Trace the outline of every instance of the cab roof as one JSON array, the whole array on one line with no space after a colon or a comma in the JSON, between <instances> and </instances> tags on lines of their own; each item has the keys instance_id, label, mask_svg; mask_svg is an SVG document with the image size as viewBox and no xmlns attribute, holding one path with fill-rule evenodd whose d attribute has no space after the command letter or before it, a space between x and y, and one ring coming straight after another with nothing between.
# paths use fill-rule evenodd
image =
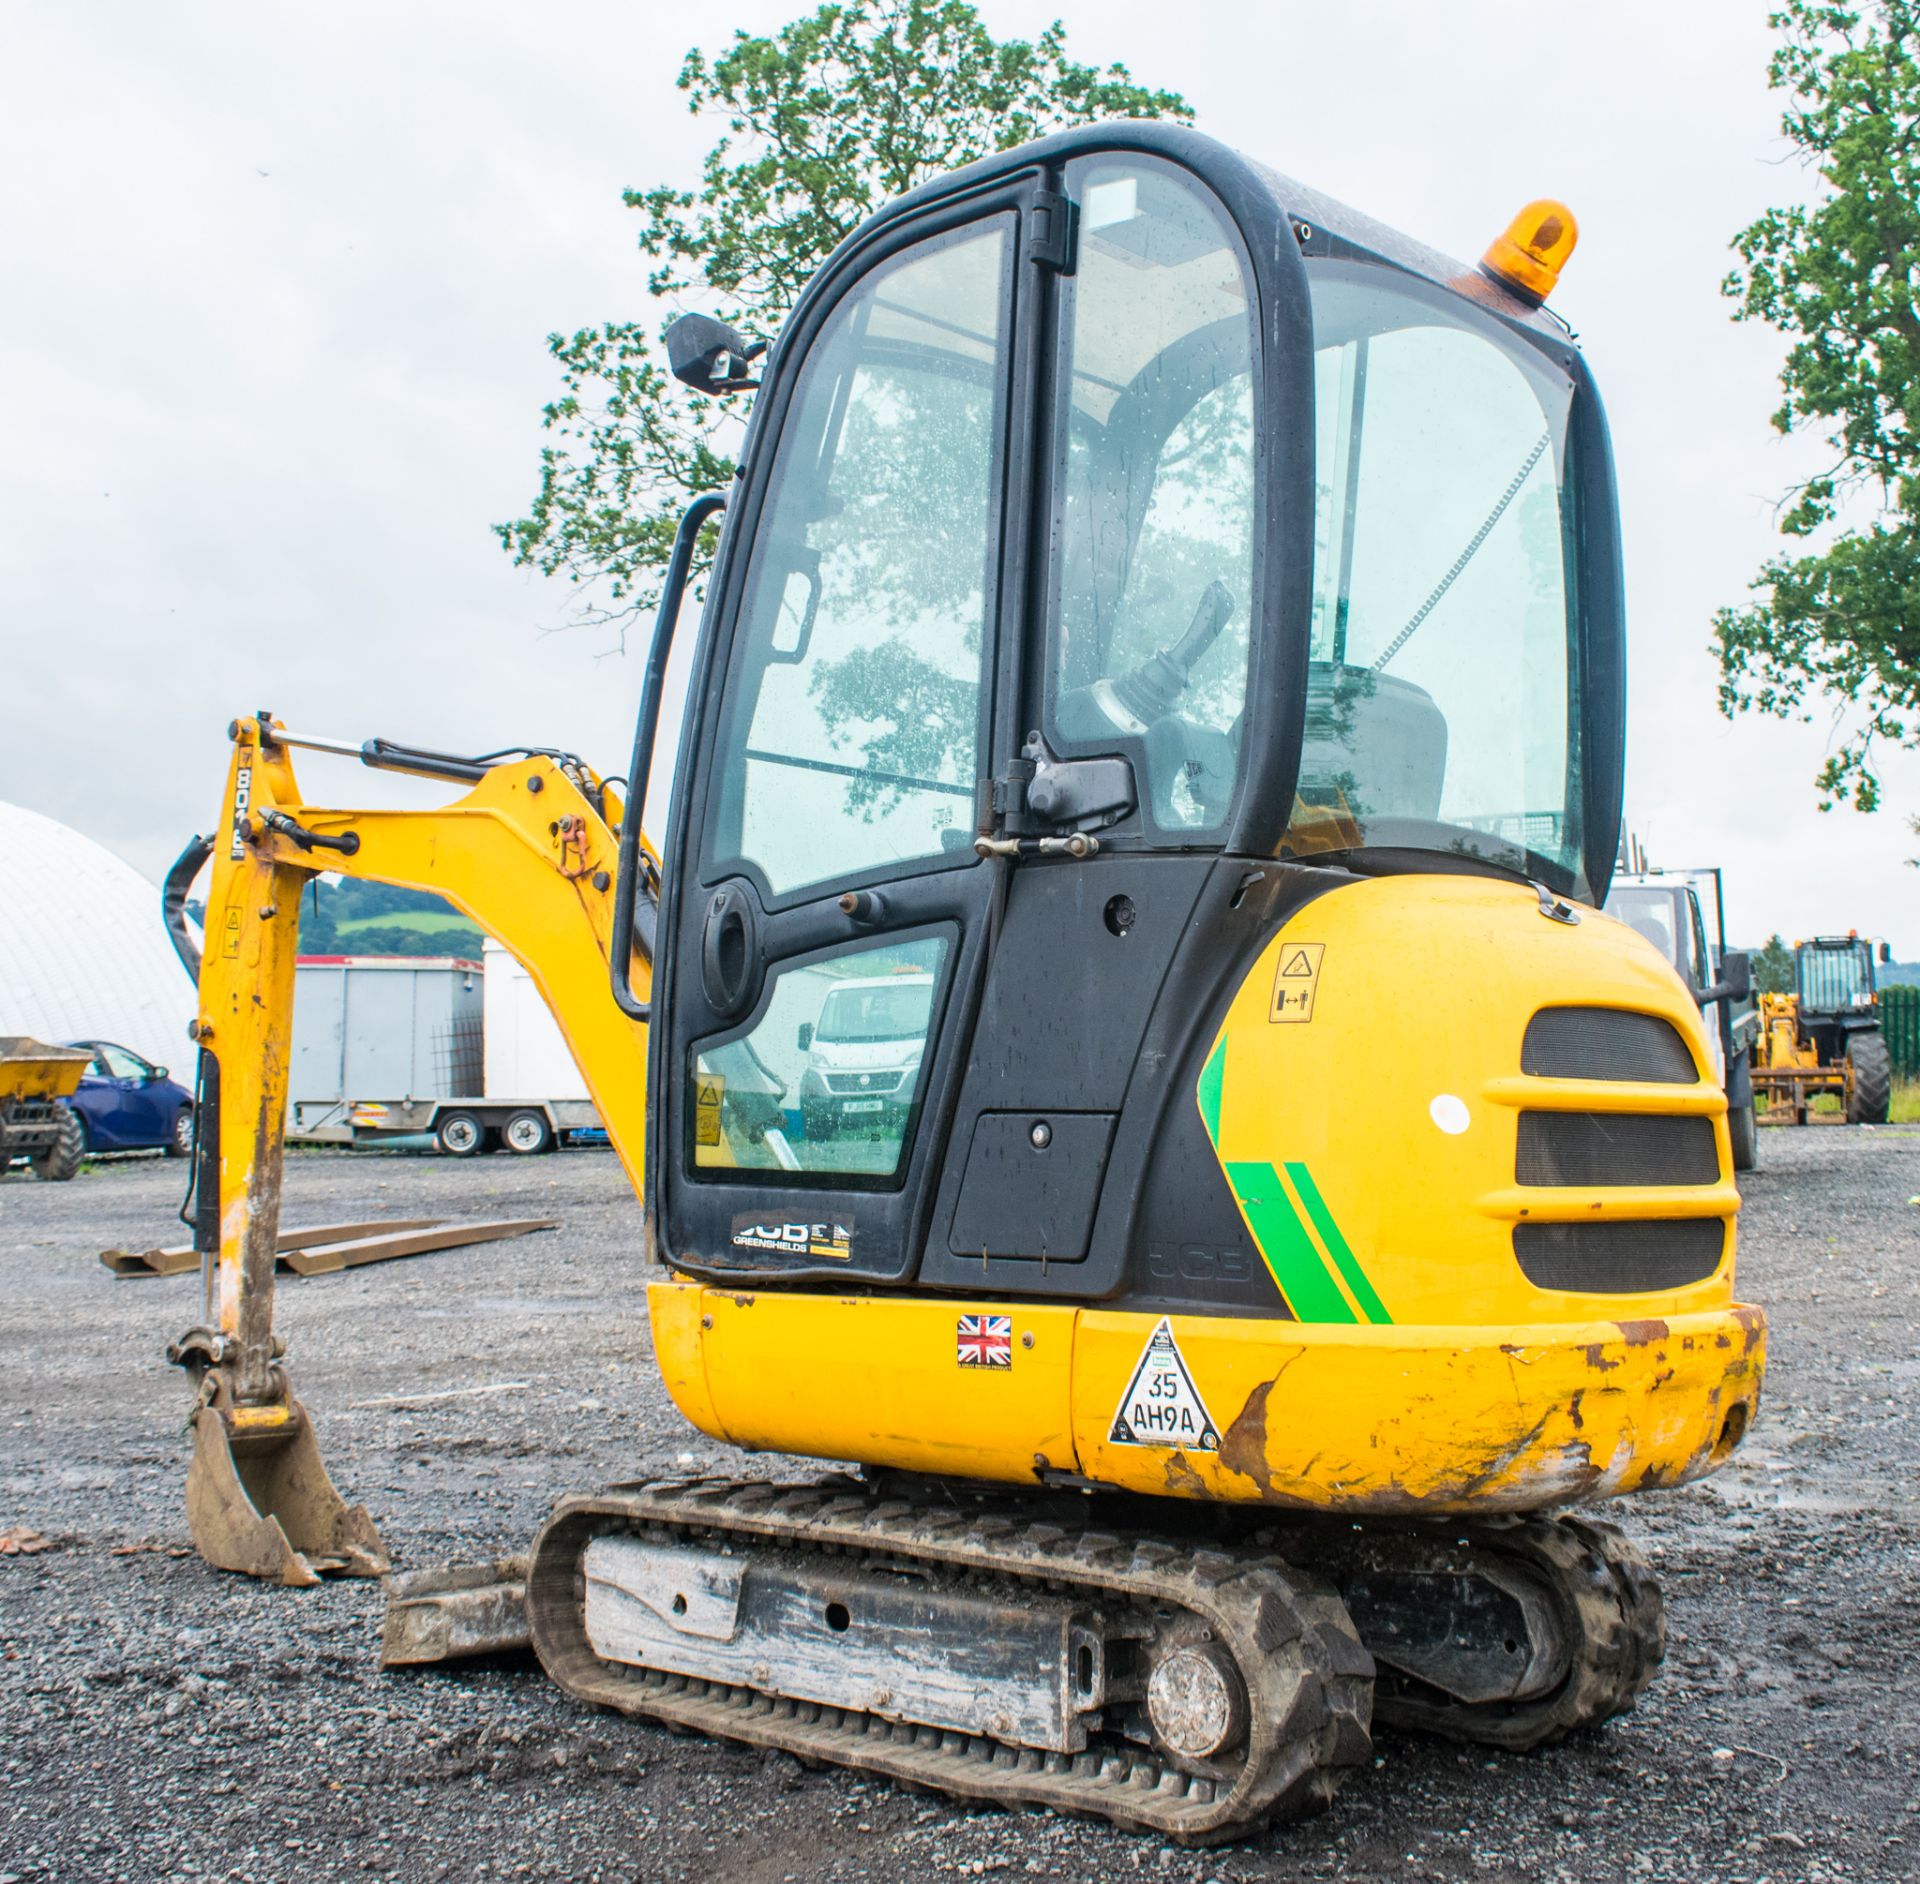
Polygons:
<instances>
[{"instance_id":1,"label":"cab roof","mask_svg":"<svg viewBox=\"0 0 1920 1884\"><path fill-rule=\"evenodd\" d=\"M1309 256L1366 258L1381 261L1472 301L1511 324L1571 349L1571 333L1557 317L1507 288L1476 265L1463 263L1189 126L1161 121L1124 119L1074 127L994 155L931 180L892 202L872 220L876 223L1035 167L1111 152L1139 151L1191 169L1225 201L1250 246L1288 239Z\"/></svg>"}]
</instances>

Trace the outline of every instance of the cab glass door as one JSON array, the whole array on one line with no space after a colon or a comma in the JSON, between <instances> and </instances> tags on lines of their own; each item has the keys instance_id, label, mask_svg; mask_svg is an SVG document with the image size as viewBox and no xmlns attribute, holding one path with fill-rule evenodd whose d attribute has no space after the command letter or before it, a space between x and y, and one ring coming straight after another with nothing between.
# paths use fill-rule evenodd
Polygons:
<instances>
[{"instance_id":1,"label":"cab glass door","mask_svg":"<svg viewBox=\"0 0 1920 1884\"><path fill-rule=\"evenodd\" d=\"M1068 171L1080 218L1076 274L1064 285L1054 445L1058 518L1045 695L1047 733L1060 752L1122 752L1133 764L1145 841L1162 846L1203 846L1226 828L1238 785L1251 652L1257 530L1254 330L1249 272L1230 222L1202 185L1169 165L1133 155L1084 160Z\"/></svg>"},{"instance_id":2,"label":"cab glass door","mask_svg":"<svg viewBox=\"0 0 1920 1884\"><path fill-rule=\"evenodd\" d=\"M920 245L874 271L815 340L780 447L772 502L760 527L741 617L743 631L722 725L719 787L706 835L706 875L741 873L763 886L769 904L789 901L818 885L971 856L971 809L978 778L989 614L996 557L997 401L1012 217Z\"/></svg>"},{"instance_id":3,"label":"cab glass door","mask_svg":"<svg viewBox=\"0 0 1920 1884\"><path fill-rule=\"evenodd\" d=\"M1010 207L908 243L869 268L797 342L797 371L775 423L764 483L741 510L753 533L736 604L722 595L712 658L725 671L682 849L694 866L676 909L666 1132L669 1251L685 1267L804 1269L835 1265L897 1276L912 1262L924 1172L936 1162L984 942L988 874L972 850L979 783L986 774L999 599L1019 213Z\"/></svg>"}]
</instances>

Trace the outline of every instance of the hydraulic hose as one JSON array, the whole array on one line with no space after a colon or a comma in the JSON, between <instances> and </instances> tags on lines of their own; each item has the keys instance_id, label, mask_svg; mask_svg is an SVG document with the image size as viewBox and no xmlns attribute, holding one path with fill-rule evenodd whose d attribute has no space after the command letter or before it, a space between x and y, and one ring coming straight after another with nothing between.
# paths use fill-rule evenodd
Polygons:
<instances>
[{"instance_id":1,"label":"hydraulic hose","mask_svg":"<svg viewBox=\"0 0 1920 1884\"><path fill-rule=\"evenodd\" d=\"M193 941L186 914L186 903L193 881L213 853L213 837L196 835L188 843L167 874L162 887L163 913L168 936L190 979L198 986L202 952Z\"/></svg>"}]
</instances>

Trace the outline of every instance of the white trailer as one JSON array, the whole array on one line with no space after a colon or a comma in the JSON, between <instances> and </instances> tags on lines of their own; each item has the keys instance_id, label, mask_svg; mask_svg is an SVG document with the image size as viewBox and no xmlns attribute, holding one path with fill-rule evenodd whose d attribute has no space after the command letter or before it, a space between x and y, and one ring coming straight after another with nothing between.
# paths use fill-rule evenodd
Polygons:
<instances>
[{"instance_id":1,"label":"white trailer","mask_svg":"<svg viewBox=\"0 0 1920 1884\"><path fill-rule=\"evenodd\" d=\"M538 990L510 954L488 940L483 963L456 957L304 957L298 965L289 1136L335 1142L375 1143L411 1136L430 1136L450 1155L471 1156L499 1146L522 1155L542 1152L602 1126L582 1079Z\"/></svg>"},{"instance_id":2,"label":"white trailer","mask_svg":"<svg viewBox=\"0 0 1920 1884\"><path fill-rule=\"evenodd\" d=\"M339 955L303 955L297 965L287 1130L289 1138L347 1144L355 1135L348 1115L355 1102L374 1094L411 1100L440 1093L478 1091L483 1075L482 964L467 958Z\"/></svg>"},{"instance_id":3,"label":"white trailer","mask_svg":"<svg viewBox=\"0 0 1920 1884\"><path fill-rule=\"evenodd\" d=\"M372 1140L414 1133L432 1133L443 1152L464 1157L500 1146L519 1155L539 1154L580 1134L603 1129L580 1072L535 982L508 951L488 937L483 944L484 1056L477 1094L406 1102L372 1101L356 1104L349 1113L356 1140Z\"/></svg>"}]
</instances>

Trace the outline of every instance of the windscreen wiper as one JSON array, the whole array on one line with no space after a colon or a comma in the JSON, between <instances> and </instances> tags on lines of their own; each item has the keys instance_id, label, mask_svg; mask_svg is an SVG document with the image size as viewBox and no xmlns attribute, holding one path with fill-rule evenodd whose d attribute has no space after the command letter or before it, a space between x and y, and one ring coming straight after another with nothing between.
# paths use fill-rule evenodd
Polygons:
<instances>
[{"instance_id":1,"label":"windscreen wiper","mask_svg":"<svg viewBox=\"0 0 1920 1884\"><path fill-rule=\"evenodd\" d=\"M1543 434L1534 445L1485 520L1458 557L1416 612L1372 664L1373 671L1381 672L1428 617L1460 576L1501 519L1552 442L1550 434Z\"/></svg>"}]
</instances>

